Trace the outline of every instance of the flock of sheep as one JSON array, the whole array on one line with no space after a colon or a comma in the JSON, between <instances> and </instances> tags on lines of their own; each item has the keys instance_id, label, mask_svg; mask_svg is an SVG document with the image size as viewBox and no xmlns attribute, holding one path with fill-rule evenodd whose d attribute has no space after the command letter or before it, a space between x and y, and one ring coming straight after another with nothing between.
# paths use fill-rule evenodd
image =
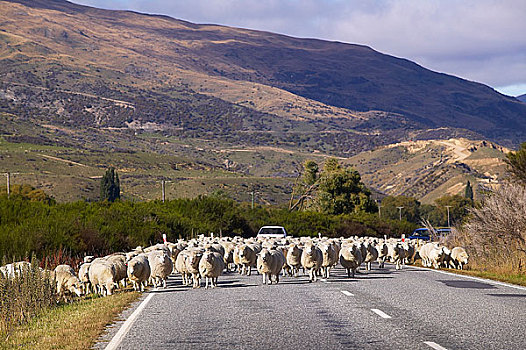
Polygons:
<instances>
[{"instance_id":1,"label":"flock of sheep","mask_svg":"<svg viewBox=\"0 0 526 350\"><path fill-rule=\"evenodd\" d=\"M339 264L347 270L348 277L353 277L358 268L363 264L369 271L373 262L378 262L379 268L383 268L386 261L395 264L397 270L421 257L423 266L436 268L443 267L462 269L468 262L468 255L464 248L458 247L451 249L437 243L427 243L415 240L381 239L368 237L334 238L287 237L282 239L229 237L215 238L201 236L197 239L180 240L176 243L158 244L144 249L140 247L126 253L116 253L103 257L86 256L78 269L78 275L70 265L59 265L52 271L45 271L56 281L58 294L67 301L69 296L96 293L103 296L111 295L115 287L126 286L130 281L136 291L142 291L149 285L166 287L166 279L173 273L181 274L183 285L199 288L204 278L205 288L216 288L218 278L225 272L237 271L245 275L250 275L254 267L262 276L263 284L279 283L280 275L298 277L300 269L309 276L309 282L315 282L318 277L329 279L332 268ZM19 262L0 267L0 273L5 279L13 276L29 263Z\"/></svg>"}]
</instances>

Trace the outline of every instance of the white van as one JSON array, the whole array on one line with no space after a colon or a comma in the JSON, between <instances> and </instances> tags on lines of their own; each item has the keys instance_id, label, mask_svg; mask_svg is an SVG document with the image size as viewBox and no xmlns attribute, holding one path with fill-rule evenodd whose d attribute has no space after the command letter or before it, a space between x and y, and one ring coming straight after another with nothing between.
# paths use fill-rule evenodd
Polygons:
<instances>
[{"instance_id":1,"label":"white van","mask_svg":"<svg viewBox=\"0 0 526 350\"><path fill-rule=\"evenodd\" d=\"M259 229L257 236L259 238L283 238L287 237L287 233L284 227L280 226L264 226Z\"/></svg>"}]
</instances>

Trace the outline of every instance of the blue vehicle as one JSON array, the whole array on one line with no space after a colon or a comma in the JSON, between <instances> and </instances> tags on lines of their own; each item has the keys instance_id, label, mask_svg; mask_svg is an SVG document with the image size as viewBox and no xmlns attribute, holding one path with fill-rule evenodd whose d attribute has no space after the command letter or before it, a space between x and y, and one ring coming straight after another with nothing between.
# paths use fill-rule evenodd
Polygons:
<instances>
[{"instance_id":1,"label":"blue vehicle","mask_svg":"<svg viewBox=\"0 0 526 350\"><path fill-rule=\"evenodd\" d=\"M407 237L410 239L420 239L426 241L430 240L430 233L428 229L426 228L417 228L419 229L415 229L411 236Z\"/></svg>"},{"instance_id":2,"label":"blue vehicle","mask_svg":"<svg viewBox=\"0 0 526 350\"><path fill-rule=\"evenodd\" d=\"M440 237L444 237L451 233L451 228L439 228L435 231L437 231L437 235Z\"/></svg>"}]
</instances>

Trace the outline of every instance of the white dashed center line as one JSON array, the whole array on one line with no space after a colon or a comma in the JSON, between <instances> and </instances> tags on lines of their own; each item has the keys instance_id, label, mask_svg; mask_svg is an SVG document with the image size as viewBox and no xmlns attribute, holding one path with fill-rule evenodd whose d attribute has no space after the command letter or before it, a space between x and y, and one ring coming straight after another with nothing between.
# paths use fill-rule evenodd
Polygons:
<instances>
[{"instance_id":1,"label":"white dashed center line","mask_svg":"<svg viewBox=\"0 0 526 350\"><path fill-rule=\"evenodd\" d=\"M371 311L372 311L381 317L385 319L388 319L393 318L382 311L378 309L371 309Z\"/></svg>"},{"instance_id":2,"label":"white dashed center line","mask_svg":"<svg viewBox=\"0 0 526 350\"><path fill-rule=\"evenodd\" d=\"M424 342L424 344L425 344L432 348L436 350L447 350L447 349L434 342Z\"/></svg>"},{"instance_id":3,"label":"white dashed center line","mask_svg":"<svg viewBox=\"0 0 526 350\"><path fill-rule=\"evenodd\" d=\"M355 295L350 292L345 290L343 290L340 292L347 296L353 296Z\"/></svg>"}]
</instances>

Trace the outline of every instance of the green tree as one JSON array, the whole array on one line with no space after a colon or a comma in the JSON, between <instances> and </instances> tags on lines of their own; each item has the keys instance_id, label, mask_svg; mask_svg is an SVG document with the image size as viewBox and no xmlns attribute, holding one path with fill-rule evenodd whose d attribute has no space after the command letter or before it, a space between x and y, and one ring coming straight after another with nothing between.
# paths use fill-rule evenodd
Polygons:
<instances>
[{"instance_id":1,"label":"green tree","mask_svg":"<svg viewBox=\"0 0 526 350\"><path fill-rule=\"evenodd\" d=\"M400 196L389 196L385 197L382 201L382 218L385 214L385 217L394 220L399 220L400 216L400 211L399 207L403 207L401 210L401 218L413 223L418 224L420 221L420 208L421 204L416 198L408 196L398 195Z\"/></svg>"},{"instance_id":2,"label":"green tree","mask_svg":"<svg viewBox=\"0 0 526 350\"><path fill-rule=\"evenodd\" d=\"M526 142L521 144L521 145L518 151L514 152L513 151L506 154L506 158L505 161L508 166L508 170L514 180L518 181L522 186L526 185Z\"/></svg>"},{"instance_id":3,"label":"green tree","mask_svg":"<svg viewBox=\"0 0 526 350\"><path fill-rule=\"evenodd\" d=\"M473 189L471 184L469 180L468 179L465 190L465 194L464 197L472 201L473 201L474 197L473 193Z\"/></svg>"},{"instance_id":4,"label":"green tree","mask_svg":"<svg viewBox=\"0 0 526 350\"><path fill-rule=\"evenodd\" d=\"M371 193L361 181L360 173L351 167L346 167L339 164L338 160L334 158L330 158L326 162L320 175L318 191L316 201L320 211L326 214L346 214L358 211L374 212L376 208L370 197Z\"/></svg>"},{"instance_id":5,"label":"green tree","mask_svg":"<svg viewBox=\"0 0 526 350\"><path fill-rule=\"evenodd\" d=\"M115 200L120 199L120 183L119 178L117 173L113 167L110 167L103 176L101 180L100 189L100 200L102 201L106 200L110 202L114 202Z\"/></svg>"},{"instance_id":6,"label":"green tree","mask_svg":"<svg viewBox=\"0 0 526 350\"><path fill-rule=\"evenodd\" d=\"M446 195L435 200L435 204L437 208L436 218L439 226L445 226L448 224L447 215L447 206L449 206L450 224L461 223L465 217L468 213L469 209L472 205L472 201L469 199L457 194L458 195Z\"/></svg>"}]
</instances>

